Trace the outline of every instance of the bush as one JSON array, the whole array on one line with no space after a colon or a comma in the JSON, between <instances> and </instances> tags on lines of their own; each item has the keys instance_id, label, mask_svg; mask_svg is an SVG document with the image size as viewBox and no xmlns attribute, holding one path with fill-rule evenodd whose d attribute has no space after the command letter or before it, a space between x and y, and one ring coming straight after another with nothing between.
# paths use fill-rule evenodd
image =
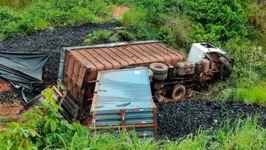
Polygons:
<instances>
[{"instance_id":1,"label":"bush","mask_svg":"<svg viewBox=\"0 0 266 150\"><path fill-rule=\"evenodd\" d=\"M117 30L100 30L96 31L89 35L87 39L84 42L85 45L98 44L111 42L124 41L131 41L136 40L136 39L135 35L123 29L119 29Z\"/></svg>"},{"instance_id":2,"label":"bush","mask_svg":"<svg viewBox=\"0 0 266 150\"><path fill-rule=\"evenodd\" d=\"M32 2L29 6L24 9L19 11L15 9L11 8L0 8L0 36L2 39L11 37L19 35L24 35L32 32L38 30L48 29L56 26L77 25L87 23L100 23L104 21L109 21L112 19L111 12L111 6L103 0L91 0L93 1L83 0L79 1L73 0L46 0L44 1L38 0Z\"/></svg>"},{"instance_id":3,"label":"bush","mask_svg":"<svg viewBox=\"0 0 266 150\"><path fill-rule=\"evenodd\" d=\"M135 35L125 30L117 30L117 32L116 30L114 34L111 38L111 41L132 41L136 40L136 39Z\"/></svg>"},{"instance_id":4,"label":"bush","mask_svg":"<svg viewBox=\"0 0 266 150\"><path fill-rule=\"evenodd\" d=\"M109 42L112 32L108 30L103 29L105 30L100 30L96 31L89 35L89 38L84 41L84 44L87 45L94 43L93 44L105 43Z\"/></svg>"},{"instance_id":5,"label":"bush","mask_svg":"<svg viewBox=\"0 0 266 150\"><path fill-rule=\"evenodd\" d=\"M145 12L139 9L132 9L128 11L129 12L124 13L122 20L122 24L125 26L133 26L147 21L147 17Z\"/></svg>"},{"instance_id":6,"label":"bush","mask_svg":"<svg viewBox=\"0 0 266 150\"><path fill-rule=\"evenodd\" d=\"M263 1L257 1L247 0L247 2L243 4L244 9L245 7L245 12L248 19L248 23L253 27L263 32L264 34L266 31L266 23L265 19L266 15L266 8Z\"/></svg>"},{"instance_id":7,"label":"bush","mask_svg":"<svg viewBox=\"0 0 266 150\"><path fill-rule=\"evenodd\" d=\"M247 20L244 9L242 8L241 3L235 0L228 1L220 0L215 1L203 0L189 1L191 0L186 0L182 3L178 3L179 7L183 10L190 16L192 20L196 22L195 31L190 37L195 41L212 41L218 43L222 42L223 43L233 38L244 38L247 34L247 27L246 29Z\"/></svg>"},{"instance_id":8,"label":"bush","mask_svg":"<svg viewBox=\"0 0 266 150\"><path fill-rule=\"evenodd\" d=\"M146 40L155 39L156 36L158 32L158 28L153 24L149 22L148 21L146 12L142 10L133 8L129 11L125 13L122 19L122 24L127 27L130 32L135 34L136 38L139 40Z\"/></svg>"},{"instance_id":9,"label":"bush","mask_svg":"<svg viewBox=\"0 0 266 150\"><path fill-rule=\"evenodd\" d=\"M174 41L173 35L171 29L167 27L164 27L160 28L160 29L157 35L157 36L156 40L157 39L169 45L173 45L175 44Z\"/></svg>"},{"instance_id":10,"label":"bush","mask_svg":"<svg viewBox=\"0 0 266 150\"><path fill-rule=\"evenodd\" d=\"M190 46L192 43L192 41L190 37L191 32L195 31L194 30L194 26L193 24L184 13L181 13L179 9L171 9L171 11L169 11L170 15L166 18L165 25L167 27L171 29L171 33L173 36L174 44L170 44L168 41L168 43L173 46L177 46L180 48L190 48Z\"/></svg>"}]
</instances>

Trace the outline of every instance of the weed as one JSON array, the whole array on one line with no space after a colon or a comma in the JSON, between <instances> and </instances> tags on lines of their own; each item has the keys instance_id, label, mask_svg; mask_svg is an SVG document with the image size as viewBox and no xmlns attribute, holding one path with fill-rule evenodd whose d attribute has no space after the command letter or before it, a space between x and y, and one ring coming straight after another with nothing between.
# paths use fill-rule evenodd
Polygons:
<instances>
[{"instance_id":1,"label":"weed","mask_svg":"<svg viewBox=\"0 0 266 150\"><path fill-rule=\"evenodd\" d=\"M84 44L88 45L94 43L92 44L106 43L108 42L111 36L112 32L108 30L104 29L102 30L100 30L96 31L89 35L89 38L84 41Z\"/></svg>"},{"instance_id":2,"label":"weed","mask_svg":"<svg viewBox=\"0 0 266 150\"><path fill-rule=\"evenodd\" d=\"M238 88L236 93L235 100L243 100L247 103L249 104L254 103L256 103L266 106L266 92L265 85L260 85L262 86L258 86L250 89L244 88Z\"/></svg>"},{"instance_id":3,"label":"weed","mask_svg":"<svg viewBox=\"0 0 266 150\"><path fill-rule=\"evenodd\" d=\"M87 39L85 39L84 44L87 45L96 44L112 42L123 41L129 41L136 40L136 39L135 35L123 29L119 29L117 30L112 30L114 31L108 30L100 30L96 31L89 35Z\"/></svg>"},{"instance_id":4,"label":"weed","mask_svg":"<svg viewBox=\"0 0 266 150\"><path fill-rule=\"evenodd\" d=\"M146 22L147 18L147 16L145 12L139 9L131 9L130 11L126 12L123 16L122 20L122 24L125 26L133 26L141 23L142 22Z\"/></svg>"},{"instance_id":5,"label":"weed","mask_svg":"<svg viewBox=\"0 0 266 150\"><path fill-rule=\"evenodd\" d=\"M32 32L38 30L48 29L55 26L75 25L87 23L100 23L104 21L109 21L112 19L111 12L111 6L103 0L95 0L91 1L83 0L79 1L71 0L49 0L45 1L37 0L32 2L28 7L22 10L18 11L16 9L3 7L0 8L0 35L1 39L7 38L19 35L24 35Z\"/></svg>"},{"instance_id":6,"label":"weed","mask_svg":"<svg viewBox=\"0 0 266 150\"><path fill-rule=\"evenodd\" d=\"M173 45L171 42L168 44L176 46L174 45L177 45L180 49L180 47L185 48L190 48L190 44L192 43L192 39L190 37L190 33L194 31L194 26L192 22L192 21L189 20L185 13L181 13L180 10L174 8L169 11L170 15L166 18L165 25L167 27L171 29L171 33L173 37L174 43Z\"/></svg>"}]
</instances>

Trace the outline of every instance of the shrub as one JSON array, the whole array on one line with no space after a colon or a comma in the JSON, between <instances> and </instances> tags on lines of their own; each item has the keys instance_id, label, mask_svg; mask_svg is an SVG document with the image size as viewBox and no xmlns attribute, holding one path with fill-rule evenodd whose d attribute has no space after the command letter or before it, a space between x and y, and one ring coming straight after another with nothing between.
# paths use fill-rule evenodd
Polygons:
<instances>
[{"instance_id":1,"label":"shrub","mask_svg":"<svg viewBox=\"0 0 266 150\"><path fill-rule=\"evenodd\" d=\"M96 31L89 35L87 39L84 42L85 45L97 44L104 43L120 41L131 41L136 40L136 39L135 35L123 29L119 29L117 30L100 30Z\"/></svg>"},{"instance_id":2,"label":"shrub","mask_svg":"<svg viewBox=\"0 0 266 150\"><path fill-rule=\"evenodd\" d=\"M170 28L166 27L162 27L162 29L161 27L157 35L157 36L156 40L157 39L169 45L174 45L174 40L172 32Z\"/></svg>"},{"instance_id":3,"label":"shrub","mask_svg":"<svg viewBox=\"0 0 266 150\"><path fill-rule=\"evenodd\" d=\"M166 18L167 14L165 13L166 11L165 3L167 3L163 0L141 0L137 2L136 1L136 6L137 6L146 12L147 16L147 20L148 22L153 24L157 26L163 25L165 20L164 18Z\"/></svg>"},{"instance_id":4,"label":"shrub","mask_svg":"<svg viewBox=\"0 0 266 150\"><path fill-rule=\"evenodd\" d=\"M108 42L111 36L112 32L108 30L102 29L104 30L100 30L96 31L89 35L88 40L87 38L84 42L84 44L88 45L91 44L95 44L104 43Z\"/></svg>"},{"instance_id":5,"label":"shrub","mask_svg":"<svg viewBox=\"0 0 266 150\"><path fill-rule=\"evenodd\" d=\"M122 20L122 24L125 26L133 26L135 25L143 23L141 22L145 22L147 21L147 17L145 12L139 9L132 9L130 10L124 14Z\"/></svg>"},{"instance_id":6,"label":"shrub","mask_svg":"<svg viewBox=\"0 0 266 150\"><path fill-rule=\"evenodd\" d=\"M253 27L254 27L259 30L263 32L264 34L266 31L266 23L265 19L266 15L266 8L263 1L257 1L247 0L246 3L243 3L243 7L245 8L245 12L248 19L248 23Z\"/></svg>"},{"instance_id":7,"label":"shrub","mask_svg":"<svg viewBox=\"0 0 266 150\"><path fill-rule=\"evenodd\" d=\"M125 30L117 30L119 31L115 31L115 34L110 38L118 39L116 40L110 40L113 41L132 41L136 40L136 39L135 35Z\"/></svg>"},{"instance_id":8,"label":"shrub","mask_svg":"<svg viewBox=\"0 0 266 150\"><path fill-rule=\"evenodd\" d=\"M38 30L48 29L55 26L76 25L87 23L100 23L104 21L110 21L112 18L111 13L111 9L110 5L103 0L91 0L93 1L83 0L79 1L73 0L46 0L44 1L38 0L32 2L29 6L22 10L18 10L11 8L0 8L0 36L2 39L12 37L18 35L24 35L32 32Z\"/></svg>"},{"instance_id":9,"label":"shrub","mask_svg":"<svg viewBox=\"0 0 266 150\"><path fill-rule=\"evenodd\" d=\"M184 13L181 13L179 9L172 9L169 11L170 15L166 18L165 25L166 26L171 29L171 32L173 36L174 44L172 44L168 43L173 46L177 45L180 48L189 48L191 44L192 41L190 37L191 32L195 31L194 30L194 26L193 24Z\"/></svg>"},{"instance_id":10,"label":"shrub","mask_svg":"<svg viewBox=\"0 0 266 150\"><path fill-rule=\"evenodd\" d=\"M247 20L244 9L242 8L241 3L236 0L227 1L221 0L214 1L204 0L199 0L193 1L185 0L176 4L189 15L193 21L197 23L195 27L195 32L190 36L196 41L206 41L221 42L225 42L232 38L244 38L247 34L247 30L246 26Z\"/></svg>"}]
</instances>

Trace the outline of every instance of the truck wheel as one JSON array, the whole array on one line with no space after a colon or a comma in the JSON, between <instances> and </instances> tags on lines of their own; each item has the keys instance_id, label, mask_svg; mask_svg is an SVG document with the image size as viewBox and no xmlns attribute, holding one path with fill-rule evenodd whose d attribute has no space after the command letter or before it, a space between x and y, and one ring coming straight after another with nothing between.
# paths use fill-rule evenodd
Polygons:
<instances>
[{"instance_id":1,"label":"truck wheel","mask_svg":"<svg viewBox=\"0 0 266 150\"><path fill-rule=\"evenodd\" d=\"M168 76L167 73L163 75L157 75L155 74L153 75L153 79L161 81L165 81L163 80L167 79Z\"/></svg>"},{"instance_id":2,"label":"truck wheel","mask_svg":"<svg viewBox=\"0 0 266 150\"><path fill-rule=\"evenodd\" d=\"M153 76L153 73L151 69L148 69L149 80L152 80Z\"/></svg>"},{"instance_id":3,"label":"truck wheel","mask_svg":"<svg viewBox=\"0 0 266 150\"><path fill-rule=\"evenodd\" d=\"M219 60L224 66L227 71L230 72L232 71L232 66L230 64L227 59L222 56L218 58L220 59Z\"/></svg>"},{"instance_id":4,"label":"truck wheel","mask_svg":"<svg viewBox=\"0 0 266 150\"><path fill-rule=\"evenodd\" d=\"M186 88L182 85L178 84L179 85L175 85L173 90L172 93L172 98L174 101L178 101L182 100L185 96L186 92Z\"/></svg>"},{"instance_id":5,"label":"truck wheel","mask_svg":"<svg viewBox=\"0 0 266 150\"><path fill-rule=\"evenodd\" d=\"M154 75L165 75L168 71L168 66L162 63L151 63L149 66L149 67L153 72Z\"/></svg>"}]
</instances>

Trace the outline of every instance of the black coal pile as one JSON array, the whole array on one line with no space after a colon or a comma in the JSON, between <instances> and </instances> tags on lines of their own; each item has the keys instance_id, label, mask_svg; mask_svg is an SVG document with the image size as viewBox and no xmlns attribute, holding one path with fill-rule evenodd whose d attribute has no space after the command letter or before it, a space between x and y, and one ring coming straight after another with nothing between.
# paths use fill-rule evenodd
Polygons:
<instances>
[{"instance_id":1,"label":"black coal pile","mask_svg":"<svg viewBox=\"0 0 266 150\"><path fill-rule=\"evenodd\" d=\"M188 100L190 101L167 103L169 104L157 104L158 110L158 133L160 138L167 138L172 139L176 138L183 137L189 134L193 134L197 133L201 129L210 129L208 128L218 129L224 120L230 119L232 122L240 118L245 118L249 116L253 116L258 115L261 126L266 127L266 109L260 106L256 105L249 105L242 103L233 103L213 102L202 100Z\"/></svg>"},{"instance_id":2,"label":"black coal pile","mask_svg":"<svg viewBox=\"0 0 266 150\"><path fill-rule=\"evenodd\" d=\"M88 24L79 26L71 27L61 27L50 30L43 31L26 36L12 38L0 41L0 51L13 52L36 52L47 53L51 56L48 62L45 67L47 71L45 71L48 76L54 80L56 80L59 66L60 51L62 47L81 46L88 35L89 34L96 30L103 29L111 29L121 25L117 22L111 22L113 23L95 24Z\"/></svg>"},{"instance_id":3,"label":"black coal pile","mask_svg":"<svg viewBox=\"0 0 266 150\"><path fill-rule=\"evenodd\" d=\"M17 100L18 101L20 101L22 99L21 92L18 90L12 90L10 91L1 92L0 95L0 103L12 103Z\"/></svg>"}]
</instances>

